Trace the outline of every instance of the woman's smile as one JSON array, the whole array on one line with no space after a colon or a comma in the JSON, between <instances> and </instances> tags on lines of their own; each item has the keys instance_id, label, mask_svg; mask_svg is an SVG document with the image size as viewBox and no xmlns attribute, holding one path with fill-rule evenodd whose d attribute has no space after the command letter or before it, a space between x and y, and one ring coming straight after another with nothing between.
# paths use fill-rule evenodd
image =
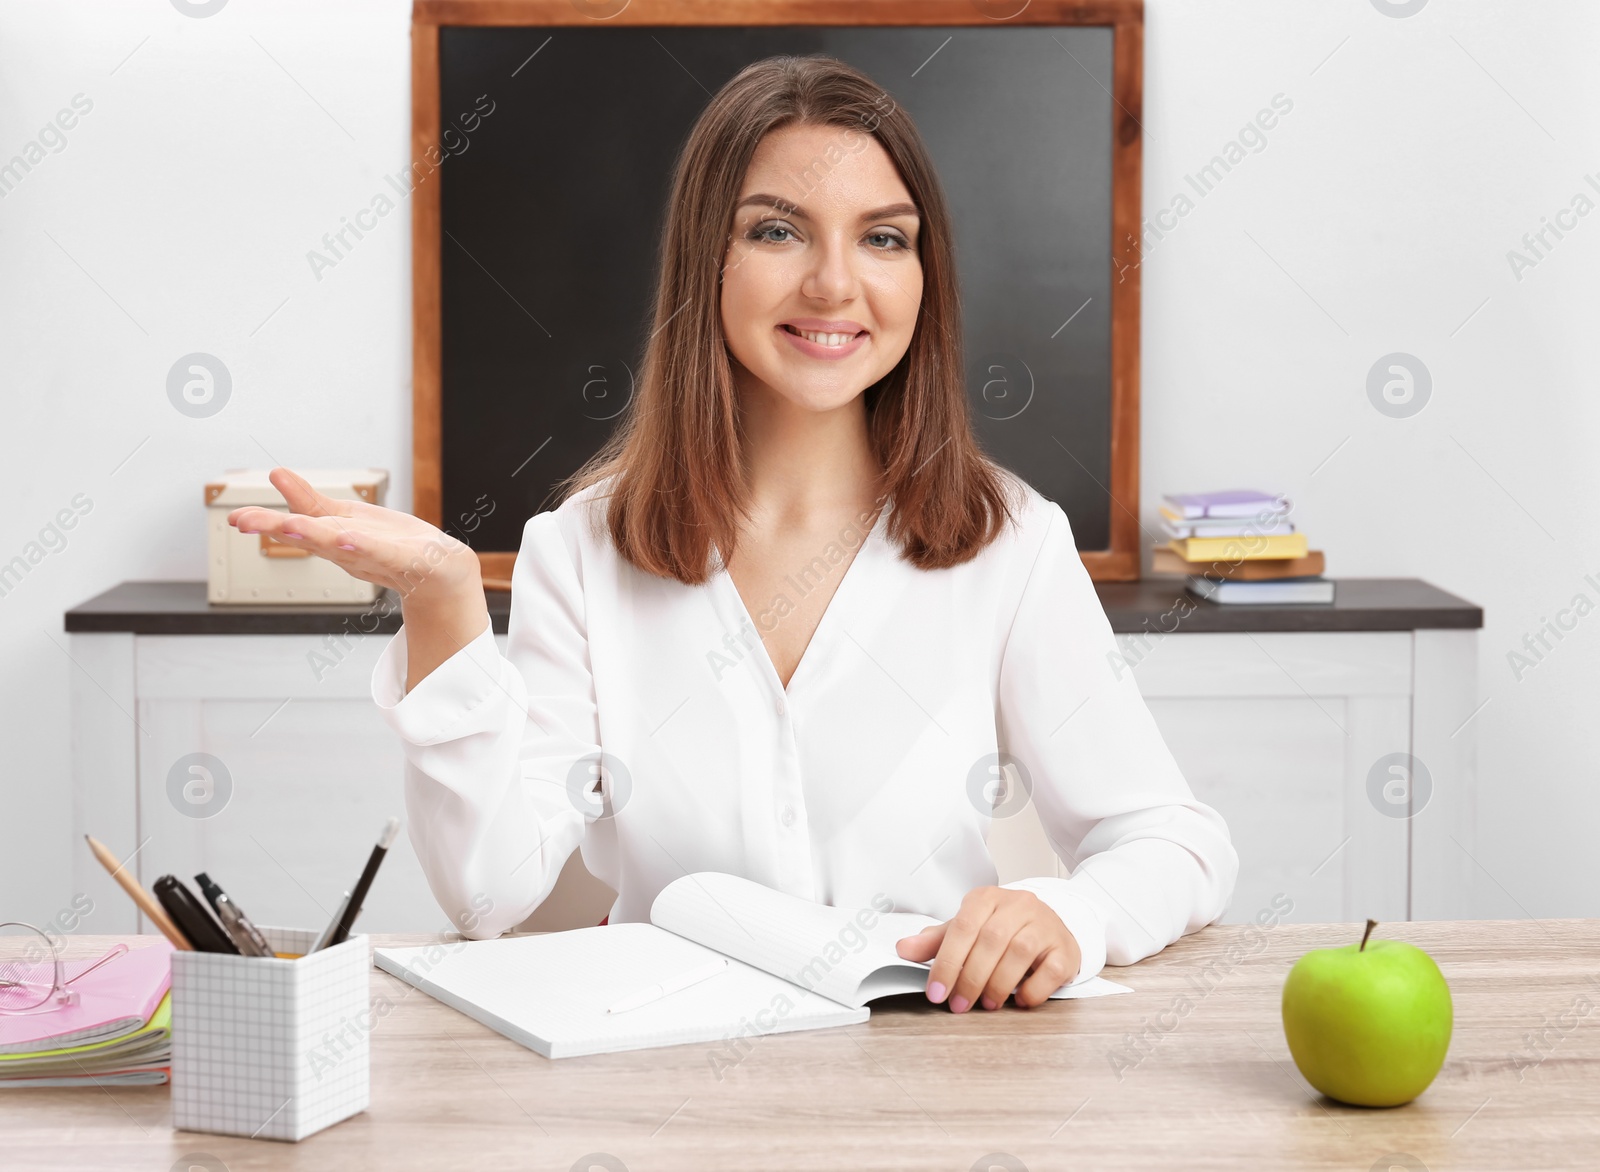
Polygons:
<instances>
[{"instance_id":1,"label":"woman's smile","mask_svg":"<svg viewBox=\"0 0 1600 1172\"><path fill-rule=\"evenodd\" d=\"M807 320L781 323L777 328L795 349L806 356L824 359L838 359L854 353L866 343L870 333L853 322L836 323Z\"/></svg>"}]
</instances>

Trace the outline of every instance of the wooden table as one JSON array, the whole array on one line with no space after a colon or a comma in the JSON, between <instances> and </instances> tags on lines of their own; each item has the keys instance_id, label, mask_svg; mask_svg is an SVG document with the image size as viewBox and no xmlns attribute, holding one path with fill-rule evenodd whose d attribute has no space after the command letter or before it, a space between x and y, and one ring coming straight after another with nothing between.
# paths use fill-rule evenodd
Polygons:
<instances>
[{"instance_id":1,"label":"wooden table","mask_svg":"<svg viewBox=\"0 0 1600 1172\"><path fill-rule=\"evenodd\" d=\"M1208 927L1135 967L1107 971L1136 994L956 1016L914 995L877 1001L870 1021L853 1027L754 1039L747 1053L718 1077L704 1044L550 1062L374 969L372 991L393 1003L372 1033L372 1104L368 1111L295 1145L171 1131L167 1088L0 1092L0 1167L144 1172L198 1166L213 1169L624 1169L630 1172L807 1169L1172 1169L1595 1169L1600 1154L1600 920L1381 924L1378 935L1414 942L1435 957L1453 989L1456 1027L1445 1068L1422 1098L1400 1109L1342 1107L1311 1091L1292 1063L1282 1032L1278 1000L1287 969L1304 950L1359 940L1357 924ZM381 944L421 943L425 938L393 936ZM577 1163L594 1152L614 1162Z\"/></svg>"}]
</instances>

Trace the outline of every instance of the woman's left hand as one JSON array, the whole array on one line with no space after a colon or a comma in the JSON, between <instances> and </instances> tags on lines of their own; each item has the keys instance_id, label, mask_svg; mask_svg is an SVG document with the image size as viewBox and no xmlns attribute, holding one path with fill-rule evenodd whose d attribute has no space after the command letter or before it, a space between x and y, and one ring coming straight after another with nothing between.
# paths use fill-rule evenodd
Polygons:
<instances>
[{"instance_id":1,"label":"woman's left hand","mask_svg":"<svg viewBox=\"0 0 1600 1172\"><path fill-rule=\"evenodd\" d=\"M900 957L918 962L933 961L926 993L934 1004L948 999L952 1012L964 1012L976 1002L991 1010L999 1007L1015 991L1017 1005L1027 1008L1044 1003L1052 992L1076 976L1081 964L1080 946L1056 913L1033 892L990 886L970 891L953 919L896 942Z\"/></svg>"}]
</instances>

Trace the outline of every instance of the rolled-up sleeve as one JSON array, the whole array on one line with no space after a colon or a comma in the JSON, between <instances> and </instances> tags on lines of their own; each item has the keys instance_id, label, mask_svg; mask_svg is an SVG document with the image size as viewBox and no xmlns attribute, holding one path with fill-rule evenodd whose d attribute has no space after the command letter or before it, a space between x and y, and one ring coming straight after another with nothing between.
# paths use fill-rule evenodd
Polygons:
<instances>
[{"instance_id":1,"label":"rolled-up sleeve","mask_svg":"<svg viewBox=\"0 0 1600 1172\"><path fill-rule=\"evenodd\" d=\"M1033 892L1058 914L1079 943L1083 961L1074 982L1097 975L1104 965L1130 965L1218 918L1229 904L1239 860L1221 815L1196 799L1155 724L1132 675L1117 656L1113 632L1074 543L1068 519L1057 504L1037 498L1032 506L1049 514L1037 520L1046 531L1037 548L1003 652L998 691L999 748L1016 759L1049 842L1070 875L1024 878L1002 886Z\"/></svg>"},{"instance_id":2,"label":"rolled-up sleeve","mask_svg":"<svg viewBox=\"0 0 1600 1172\"><path fill-rule=\"evenodd\" d=\"M401 740L405 756L405 798L409 834L433 894L456 929L475 939L497 935L525 919L549 894L564 865L601 809L589 779L600 759L595 691L590 667L582 590L575 555L553 513L542 513L527 521L512 577L512 598L506 655L497 649L491 623L406 693L407 649L405 626L385 646L374 669L370 691L384 719Z\"/></svg>"}]
</instances>

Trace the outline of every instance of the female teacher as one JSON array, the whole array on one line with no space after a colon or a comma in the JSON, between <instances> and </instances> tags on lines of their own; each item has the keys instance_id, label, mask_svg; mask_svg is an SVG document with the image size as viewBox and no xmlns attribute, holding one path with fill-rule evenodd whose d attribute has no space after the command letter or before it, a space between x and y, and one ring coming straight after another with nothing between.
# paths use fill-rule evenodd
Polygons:
<instances>
[{"instance_id":1,"label":"female teacher","mask_svg":"<svg viewBox=\"0 0 1600 1172\"><path fill-rule=\"evenodd\" d=\"M372 678L373 699L404 744L410 835L435 897L468 936L491 937L520 923L547 897L572 850L617 893L613 921L646 921L656 893L684 873L721 870L827 905L919 911L944 922L897 945L903 958L932 962L926 995L954 1010L1040 1005L1057 987L1145 957L1220 916L1239 866L1223 819L1192 795L1129 674L1113 669L1114 640L1061 508L982 455L969 425L951 219L928 153L909 117L865 76L833 59L781 57L755 62L724 86L699 118L678 160L666 214L652 324L637 397L612 441L572 479L560 507L527 520L513 574L507 654L496 649L475 552L416 517L359 502L329 499L286 468L271 475L293 512L241 507L228 518L244 532L271 532L403 597L403 626L384 649ZM1027 793L1070 877L1042 876L999 885L985 836L991 820L1021 803Z\"/></svg>"}]
</instances>

